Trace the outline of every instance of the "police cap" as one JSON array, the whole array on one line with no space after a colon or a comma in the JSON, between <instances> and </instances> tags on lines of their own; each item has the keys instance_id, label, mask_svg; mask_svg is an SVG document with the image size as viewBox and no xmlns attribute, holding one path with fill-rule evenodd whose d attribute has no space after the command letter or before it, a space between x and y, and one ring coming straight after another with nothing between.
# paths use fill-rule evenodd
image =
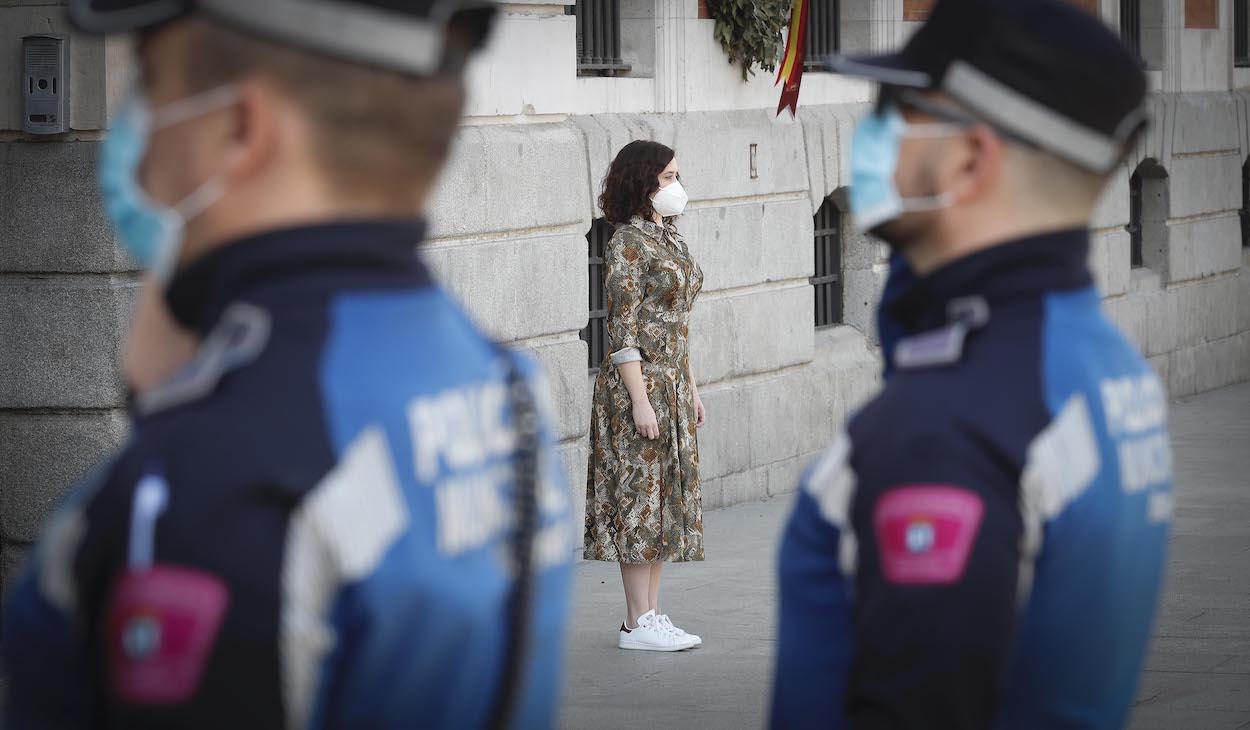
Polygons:
<instances>
[{"instance_id":1,"label":"police cap","mask_svg":"<svg viewBox=\"0 0 1250 730\"><path fill-rule=\"evenodd\" d=\"M1121 160L1125 148L1145 125L1146 78L1140 61L1116 35L1096 17L1064 0L938 0L928 20L899 53L868 57L833 56L825 61L829 71L871 79L884 85L940 91L1012 137L1034 145L1093 172L1108 173Z\"/></svg>"},{"instance_id":2,"label":"police cap","mask_svg":"<svg viewBox=\"0 0 1250 730\"><path fill-rule=\"evenodd\" d=\"M449 34L454 32L470 51L483 46L496 8L491 0L69 0L68 9L70 20L78 29L95 34L145 30L193 13L201 13L224 23L273 40L348 60L417 75L429 75L459 69L462 59L449 59Z\"/></svg>"}]
</instances>

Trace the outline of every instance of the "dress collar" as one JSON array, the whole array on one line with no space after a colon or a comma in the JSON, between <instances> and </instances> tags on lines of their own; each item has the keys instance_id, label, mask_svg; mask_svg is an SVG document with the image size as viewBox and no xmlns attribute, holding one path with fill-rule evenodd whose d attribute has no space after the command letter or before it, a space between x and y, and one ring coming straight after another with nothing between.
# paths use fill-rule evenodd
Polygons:
<instances>
[{"instance_id":1,"label":"dress collar","mask_svg":"<svg viewBox=\"0 0 1250 730\"><path fill-rule=\"evenodd\" d=\"M630 219L629 224L637 228L645 234L658 241L663 239L666 234L675 238L677 233L673 218L665 218L663 225L658 224L651 220L644 219L640 216L635 215Z\"/></svg>"}]
</instances>

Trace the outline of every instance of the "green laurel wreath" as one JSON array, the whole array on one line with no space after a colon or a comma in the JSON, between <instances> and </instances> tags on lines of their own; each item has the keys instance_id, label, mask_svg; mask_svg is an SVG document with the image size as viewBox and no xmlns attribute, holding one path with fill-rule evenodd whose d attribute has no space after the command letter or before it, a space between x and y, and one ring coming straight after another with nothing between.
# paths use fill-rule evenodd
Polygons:
<instances>
[{"instance_id":1,"label":"green laurel wreath","mask_svg":"<svg viewBox=\"0 0 1250 730\"><path fill-rule=\"evenodd\" d=\"M714 36L728 56L729 64L740 64L744 82L753 74L755 65L770 73L775 70L783 50L784 39L783 32L789 24L791 9L791 0L706 0L709 12L715 20Z\"/></svg>"}]
</instances>

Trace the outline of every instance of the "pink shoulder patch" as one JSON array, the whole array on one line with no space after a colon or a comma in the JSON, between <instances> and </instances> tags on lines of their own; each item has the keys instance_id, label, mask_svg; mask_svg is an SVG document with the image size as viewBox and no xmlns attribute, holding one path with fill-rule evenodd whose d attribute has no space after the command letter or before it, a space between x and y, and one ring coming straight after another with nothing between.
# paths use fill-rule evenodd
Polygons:
<instances>
[{"instance_id":1,"label":"pink shoulder patch","mask_svg":"<svg viewBox=\"0 0 1250 730\"><path fill-rule=\"evenodd\" d=\"M984 505L979 495L963 487L941 484L916 484L889 489L877 502L874 514L874 524L884 576L888 582L907 585L940 585L955 582L962 576L984 513Z\"/></svg>"},{"instance_id":2,"label":"pink shoulder patch","mask_svg":"<svg viewBox=\"0 0 1250 730\"><path fill-rule=\"evenodd\" d=\"M188 700L197 688L228 603L228 591L223 581L216 576L184 568L158 565L149 569L129 571L122 576L115 590L107 619L109 662L113 690L122 701L137 705L171 704Z\"/></svg>"}]
</instances>

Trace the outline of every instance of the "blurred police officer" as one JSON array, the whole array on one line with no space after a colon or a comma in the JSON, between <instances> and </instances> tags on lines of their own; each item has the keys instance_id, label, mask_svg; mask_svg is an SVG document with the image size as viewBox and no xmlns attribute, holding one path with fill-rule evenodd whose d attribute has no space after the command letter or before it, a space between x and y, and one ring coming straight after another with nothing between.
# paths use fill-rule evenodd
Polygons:
<instances>
[{"instance_id":1,"label":"blurred police officer","mask_svg":"<svg viewBox=\"0 0 1250 730\"><path fill-rule=\"evenodd\" d=\"M781 551L781 626L772 722L775 727L936 728L1113 728L1123 726L1132 701L1157 602L1172 501L1164 390L1141 356L1103 315L1087 264L1090 219L1101 190L1144 126L1145 79L1136 59L1099 20L1060 0L939 0L929 20L897 56L832 59L832 69L881 83L878 106L859 125L851 150L851 210L858 225L886 240L901 257L890 282L882 327L891 370L882 392L852 419L846 431L805 476Z\"/></svg>"},{"instance_id":2,"label":"blurred police officer","mask_svg":"<svg viewBox=\"0 0 1250 730\"><path fill-rule=\"evenodd\" d=\"M426 230L420 215L447 154L465 101L462 67L484 40L495 9L475 0L78 0L70 3L71 19L85 32L136 31L140 88L114 122L101 154L100 189L122 243L159 284L174 320L195 334L194 357L184 368L137 397L132 439L53 516L6 606L3 649L9 683L8 728L542 727L552 724L560 670L571 533L534 365L485 338L434 280L415 250Z\"/></svg>"}]
</instances>

